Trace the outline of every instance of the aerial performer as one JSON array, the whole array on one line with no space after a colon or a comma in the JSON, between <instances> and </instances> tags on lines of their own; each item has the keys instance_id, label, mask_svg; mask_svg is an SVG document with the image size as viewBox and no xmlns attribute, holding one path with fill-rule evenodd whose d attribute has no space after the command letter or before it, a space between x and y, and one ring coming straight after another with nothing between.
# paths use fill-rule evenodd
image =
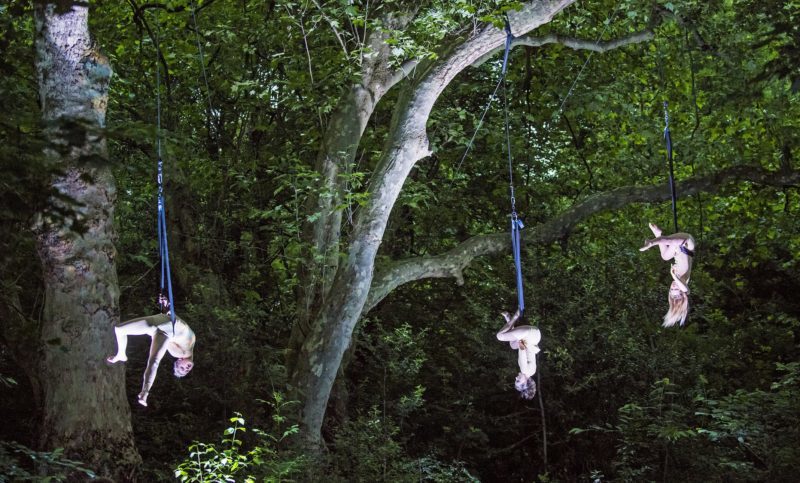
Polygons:
<instances>
[{"instance_id":1,"label":"aerial performer","mask_svg":"<svg viewBox=\"0 0 800 483\"><path fill-rule=\"evenodd\" d=\"M176 316L174 326L171 316L169 312L146 317L131 319L114 327L117 344L117 354L107 358L107 362L111 364L127 361L126 349L128 336L135 335L149 335L151 339L151 345L146 368L144 373L142 390L137 397L139 404L147 407L147 397L155 379L158 367L163 357L167 351L176 359L174 363L174 375L179 378L186 376L193 367L193 350L196 339L195 334L185 321Z\"/></svg>"},{"instance_id":2,"label":"aerial performer","mask_svg":"<svg viewBox=\"0 0 800 483\"><path fill-rule=\"evenodd\" d=\"M690 277L695 247L695 239L687 233L677 233L662 237L662 230L651 222L649 226L655 237L654 239L646 240L644 246L639 250L644 251L654 246L658 246L663 260L675 260L670 269L672 280L668 294L669 309L664 317L663 326L670 327L678 323L682 326L686 319L689 307L689 290L688 285Z\"/></svg>"},{"instance_id":3,"label":"aerial performer","mask_svg":"<svg viewBox=\"0 0 800 483\"><path fill-rule=\"evenodd\" d=\"M536 354L540 351L538 344L541 339L541 334L538 328L528 325L514 326L520 315L519 309L513 316L506 312L501 313L506 321L505 325L497 334L498 340L510 343L511 348L518 351L518 362L520 371L515 380L515 387L524 399L532 399L536 392L536 384L533 377L536 371Z\"/></svg>"}]
</instances>

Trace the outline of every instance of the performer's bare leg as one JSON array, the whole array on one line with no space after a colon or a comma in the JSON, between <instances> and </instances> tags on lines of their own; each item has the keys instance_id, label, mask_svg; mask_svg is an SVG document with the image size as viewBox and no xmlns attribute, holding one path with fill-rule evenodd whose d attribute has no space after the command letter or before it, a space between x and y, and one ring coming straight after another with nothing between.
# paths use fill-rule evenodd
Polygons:
<instances>
[{"instance_id":1,"label":"performer's bare leg","mask_svg":"<svg viewBox=\"0 0 800 483\"><path fill-rule=\"evenodd\" d=\"M107 358L107 362L112 363L123 362L127 361L126 349L127 347L127 339L129 335L147 335L154 336L158 326L150 325L150 320L152 317L139 318L128 320L114 327L117 344L117 351L115 355Z\"/></svg>"}]
</instances>

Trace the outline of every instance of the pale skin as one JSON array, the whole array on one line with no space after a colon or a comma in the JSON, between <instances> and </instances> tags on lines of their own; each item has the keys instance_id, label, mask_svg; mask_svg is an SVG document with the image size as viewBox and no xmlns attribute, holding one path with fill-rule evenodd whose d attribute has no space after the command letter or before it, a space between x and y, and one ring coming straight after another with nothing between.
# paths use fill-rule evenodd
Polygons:
<instances>
[{"instance_id":1,"label":"pale skin","mask_svg":"<svg viewBox=\"0 0 800 483\"><path fill-rule=\"evenodd\" d=\"M658 246L662 259L667 260L673 260L670 270L672 281L669 288L668 297L669 308L663 319L662 327L671 327L677 324L683 325L687 317L689 308L689 289L688 284L690 278L695 247L694 239L687 233L677 233L666 236L662 236L662 230L652 222L649 226L655 237L654 239L646 240L640 250L644 251L654 246Z\"/></svg>"},{"instance_id":2,"label":"pale skin","mask_svg":"<svg viewBox=\"0 0 800 483\"><path fill-rule=\"evenodd\" d=\"M644 246L640 248L640 251L644 251L654 246L659 246L662 259L666 261L670 260L674 261L670 270L673 281L670 287L670 296L679 296L678 292L689 293L688 284L691 272L692 264L692 256L681 250L682 246L690 252L694 252L695 248L695 243L693 237L686 233L676 233L671 235L663 236L662 231L657 225L650 223L649 226L655 237L654 239L646 240Z\"/></svg>"},{"instance_id":3,"label":"pale skin","mask_svg":"<svg viewBox=\"0 0 800 483\"><path fill-rule=\"evenodd\" d=\"M501 341L509 342L511 348L518 351L518 362L520 371L515 381L515 387L519 388L525 386L536 371L536 354L540 351L538 344L541 339L541 333L538 328L531 326L525 325L513 327L520 315L519 310L512 316L505 312L501 312L506 322L505 326L497 333L497 339Z\"/></svg>"},{"instance_id":4,"label":"pale skin","mask_svg":"<svg viewBox=\"0 0 800 483\"><path fill-rule=\"evenodd\" d=\"M167 351L175 358L174 372L177 378L185 376L193 368L193 353L196 337L191 328L181 319L177 316L173 333L173 326L169 314L158 314L150 316L132 319L121 323L114 327L117 344L117 354L106 359L110 364L127 361L126 349L128 336L135 335L149 335L151 339L151 345L146 369L144 373L142 390L137 397L139 404L147 407L147 398L156 376L158 367L163 357Z\"/></svg>"}]
</instances>

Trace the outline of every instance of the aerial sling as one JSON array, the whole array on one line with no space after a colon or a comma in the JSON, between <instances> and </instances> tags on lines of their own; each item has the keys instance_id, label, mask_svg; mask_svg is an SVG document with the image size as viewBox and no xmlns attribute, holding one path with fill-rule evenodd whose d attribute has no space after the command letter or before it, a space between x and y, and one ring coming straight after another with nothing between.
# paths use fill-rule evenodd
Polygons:
<instances>
[{"instance_id":1,"label":"aerial sling","mask_svg":"<svg viewBox=\"0 0 800 483\"><path fill-rule=\"evenodd\" d=\"M504 126L509 167L509 183L510 189L512 254L514 259L517 289L518 307L520 314L524 309L524 300L521 255L521 236L520 231L524 226L516 211L515 200L515 194L513 182L513 162L511 153L510 134L508 114L508 102L506 92L506 76L509 52L514 38L507 17L505 23L506 38L500 79L491 95L462 156L455 170L459 170L471 149L478 132L483 124L486 115L501 86L503 87Z\"/></svg>"},{"instance_id":2,"label":"aerial sling","mask_svg":"<svg viewBox=\"0 0 800 483\"><path fill-rule=\"evenodd\" d=\"M673 261L670 269L671 281L668 293L669 309L663 320L662 327L670 327L678 324L682 326L685 322L689 311L689 283L695 250L695 241L691 234L679 232L677 209L677 192L675 183L671 135L669 129L668 103L664 101L664 113L665 125L664 134L669 172L668 178L671 198L674 233L670 235L664 235L660 227L650 222L649 227L655 237L646 241L639 251L645 251L655 246L659 248L661 258L666 261Z\"/></svg>"},{"instance_id":3,"label":"aerial sling","mask_svg":"<svg viewBox=\"0 0 800 483\"><path fill-rule=\"evenodd\" d=\"M525 309L522 271L521 254L521 229L524 228L523 222L519 219L516 211L514 186L513 179L513 162L511 150L509 121L508 114L508 103L506 87L506 77L508 58L513 37L507 17L505 23L506 38L501 77L503 88L504 112L504 118L506 141L506 145L509 169L509 183L511 212L510 216L511 220L511 228L512 250L515 267L518 304L518 309L521 315Z\"/></svg>"},{"instance_id":4,"label":"aerial sling","mask_svg":"<svg viewBox=\"0 0 800 483\"><path fill-rule=\"evenodd\" d=\"M156 12L156 75L157 131L156 140L158 161L157 166L158 198L158 240L161 265L161 272L159 298L159 303L162 313L169 313L174 332L176 322L169 256L165 206L163 186L163 160L161 148L161 114L160 91L160 66L158 57L160 50L158 43L160 30L158 19L158 12ZM199 32L196 16L197 9L194 0L191 1L191 14L198 51L199 61L205 86L209 112L209 116L213 116L213 107L211 101L210 90L205 65L202 45L200 41Z\"/></svg>"},{"instance_id":5,"label":"aerial sling","mask_svg":"<svg viewBox=\"0 0 800 483\"><path fill-rule=\"evenodd\" d=\"M156 11L156 121L157 181L158 186L157 201L157 224L159 253L161 269L160 288L158 300L161 311L169 314L174 334L176 320L169 257L163 184L163 164L161 134L160 72L159 55L160 49L158 41L160 30L158 19L158 14Z\"/></svg>"},{"instance_id":6,"label":"aerial sling","mask_svg":"<svg viewBox=\"0 0 800 483\"><path fill-rule=\"evenodd\" d=\"M672 145L671 137L669 128L669 124L668 101L663 101L665 122L664 137L666 145L667 156L669 171L669 184L671 196L674 231L679 233L677 210L677 195L674 176Z\"/></svg>"}]
</instances>

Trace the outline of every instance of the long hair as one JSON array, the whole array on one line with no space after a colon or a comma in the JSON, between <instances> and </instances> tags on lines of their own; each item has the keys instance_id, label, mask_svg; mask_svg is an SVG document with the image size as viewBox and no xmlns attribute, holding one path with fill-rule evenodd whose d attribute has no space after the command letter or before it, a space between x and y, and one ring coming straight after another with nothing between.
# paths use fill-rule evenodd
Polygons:
<instances>
[{"instance_id":1,"label":"long hair","mask_svg":"<svg viewBox=\"0 0 800 483\"><path fill-rule=\"evenodd\" d=\"M688 293L682 292L679 297L673 297L670 293L668 296L669 309L664 317L662 327L671 327L678 323L682 326L684 323L687 317L689 309L689 300Z\"/></svg>"}]
</instances>

